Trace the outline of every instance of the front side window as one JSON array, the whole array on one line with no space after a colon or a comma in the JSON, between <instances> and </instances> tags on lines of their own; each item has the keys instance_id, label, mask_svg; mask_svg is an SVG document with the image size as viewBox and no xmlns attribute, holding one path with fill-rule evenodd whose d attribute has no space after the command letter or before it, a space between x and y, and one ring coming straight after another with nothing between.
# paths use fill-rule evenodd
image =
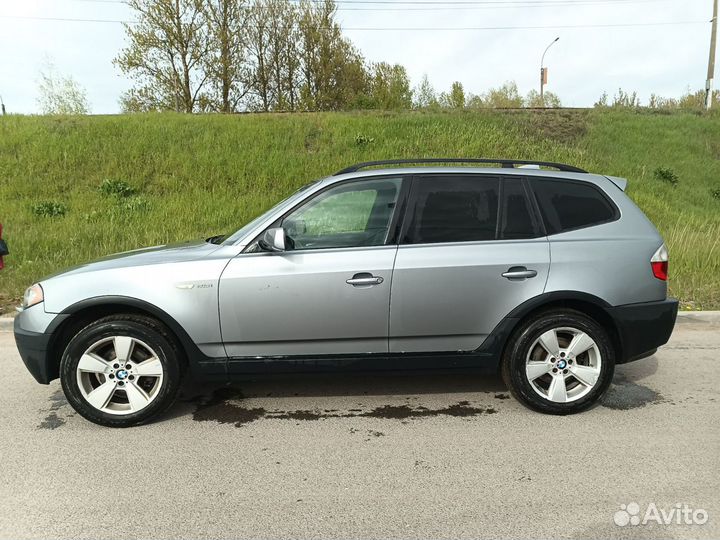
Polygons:
<instances>
[{"instance_id":1,"label":"front side window","mask_svg":"<svg viewBox=\"0 0 720 540\"><path fill-rule=\"evenodd\" d=\"M392 218L396 208L402 182L402 178L381 178L340 184L321 193L286 217L282 222L290 249L299 250L377 246L385 243Z\"/></svg>"},{"instance_id":2,"label":"front side window","mask_svg":"<svg viewBox=\"0 0 720 540\"><path fill-rule=\"evenodd\" d=\"M497 177L470 175L434 175L416 178L414 185L412 219L403 238L403 243L410 244L495 240L497 231L498 200L500 179Z\"/></svg>"},{"instance_id":3,"label":"front side window","mask_svg":"<svg viewBox=\"0 0 720 540\"><path fill-rule=\"evenodd\" d=\"M569 230L591 226L612 221L618 217L617 209L599 189L589 183L573 181L542 178L529 180L535 193L542 217L545 223L547 234L555 234Z\"/></svg>"}]
</instances>

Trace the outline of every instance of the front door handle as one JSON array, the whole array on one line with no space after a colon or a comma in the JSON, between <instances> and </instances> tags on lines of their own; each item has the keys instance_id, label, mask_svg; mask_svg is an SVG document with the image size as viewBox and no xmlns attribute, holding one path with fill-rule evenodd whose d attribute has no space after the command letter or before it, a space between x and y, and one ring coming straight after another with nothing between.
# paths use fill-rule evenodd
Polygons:
<instances>
[{"instance_id":1,"label":"front door handle","mask_svg":"<svg viewBox=\"0 0 720 540\"><path fill-rule=\"evenodd\" d=\"M374 276L369 273L357 273L350 279L346 280L346 283L355 287L368 286L377 285L383 283L384 279L378 276Z\"/></svg>"},{"instance_id":2,"label":"front door handle","mask_svg":"<svg viewBox=\"0 0 720 540\"><path fill-rule=\"evenodd\" d=\"M537 276L537 271L531 269L529 270L523 266L515 266L517 267L512 267L502 274L501 273L502 277L506 278L510 280L521 280Z\"/></svg>"}]
</instances>

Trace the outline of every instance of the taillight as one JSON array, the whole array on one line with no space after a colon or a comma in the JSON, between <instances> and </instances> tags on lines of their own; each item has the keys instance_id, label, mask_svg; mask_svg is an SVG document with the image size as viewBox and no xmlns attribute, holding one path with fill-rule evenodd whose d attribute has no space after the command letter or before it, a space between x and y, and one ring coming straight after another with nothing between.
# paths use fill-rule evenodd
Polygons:
<instances>
[{"instance_id":1,"label":"taillight","mask_svg":"<svg viewBox=\"0 0 720 540\"><path fill-rule=\"evenodd\" d=\"M651 265L654 277L663 281L667 281L668 277L668 265L669 257L667 248L663 242L651 259Z\"/></svg>"}]
</instances>

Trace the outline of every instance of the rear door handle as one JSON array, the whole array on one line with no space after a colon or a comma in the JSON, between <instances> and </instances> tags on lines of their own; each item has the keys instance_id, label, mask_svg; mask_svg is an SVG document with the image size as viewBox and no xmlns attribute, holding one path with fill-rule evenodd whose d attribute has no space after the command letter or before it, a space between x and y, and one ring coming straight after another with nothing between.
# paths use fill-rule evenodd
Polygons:
<instances>
[{"instance_id":1,"label":"rear door handle","mask_svg":"<svg viewBox=\"0 0 720 540\"><path fill-rule=\"evenodd\" d=\"M346 283L355 287L367 286L378 285L384 282L384 278L378 276L374 276L370 273L357 273L350 279L346 280Z\"/></svg>"},{"instance_id":2,"label":"rear door handle","mask_svg":"<svg viewBox=\"0 0 720 540\"><path fill-rule=\"evenodd\" d=\"M537 277L537 271L531 269L529 270L523 266L515 266L517 267L512 267L502 274L501 273L502 277L506 278L510 280L521 280L529 278Z\"/></svg>"}]
</instances>

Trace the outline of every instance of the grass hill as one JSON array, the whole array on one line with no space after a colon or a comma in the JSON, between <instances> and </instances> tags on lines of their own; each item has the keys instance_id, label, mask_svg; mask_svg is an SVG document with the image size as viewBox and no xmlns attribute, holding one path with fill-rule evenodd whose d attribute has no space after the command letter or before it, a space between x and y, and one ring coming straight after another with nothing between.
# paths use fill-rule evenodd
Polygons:
<instances>
[{"instance_id":1,"label":"grass hill","mask_svg":"<svg viewBox=\"0 0 720 540\"><path fill-rule=\"evenodd\" d=\"M387 112L242 115L237 116L160 114L120 116L65 117L0 116L0 217L12 254L6 258L6 268L0 272L0 313L17 303L25 287L48 273L110 253L152 245L231 232L302 185L357 161L407 157L506 157L568 162L589 170L629 178L629 194L657 225L671 249L671 293L680 298L687 309L720 309L720 115L620 110L492 111L476 112Z\"/></svg>"}]
</instances>

